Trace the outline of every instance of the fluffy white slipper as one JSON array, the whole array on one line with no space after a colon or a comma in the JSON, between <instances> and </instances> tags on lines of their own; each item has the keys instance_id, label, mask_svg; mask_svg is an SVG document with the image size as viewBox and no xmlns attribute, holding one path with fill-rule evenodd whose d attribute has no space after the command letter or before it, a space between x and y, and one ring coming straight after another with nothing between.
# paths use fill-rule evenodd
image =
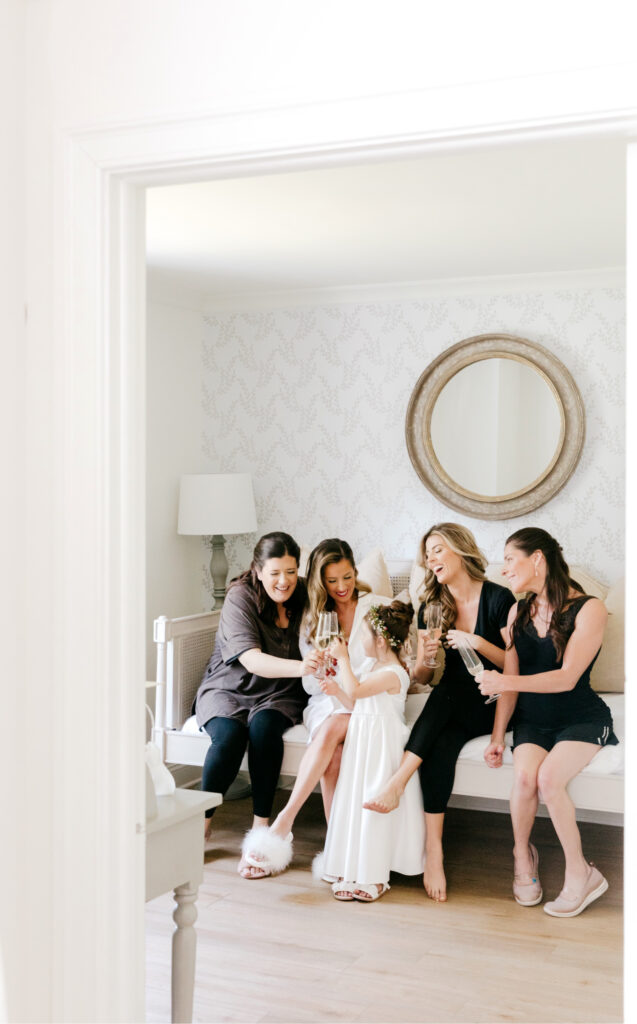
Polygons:
<instances>
[{"instance_id":1,"label":"fluffy white slipper","mask_svg":"<svg viewBox=\"0 0 637 1024\"><path fill-rule=\"evenodd\" d=\"M293 854L292 833L284 838L275 834L266 826L258 826L247 832L242 843L242 855L247 864L263 870L268 874L277 874L283 872L291 862Z\"/></svg>"}]
</instances>

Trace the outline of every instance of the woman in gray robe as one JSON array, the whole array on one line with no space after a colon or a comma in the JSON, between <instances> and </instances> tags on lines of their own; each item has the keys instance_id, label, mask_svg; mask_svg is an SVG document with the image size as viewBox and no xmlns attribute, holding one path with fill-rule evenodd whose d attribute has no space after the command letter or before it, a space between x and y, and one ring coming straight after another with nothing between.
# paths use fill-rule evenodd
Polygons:
<instances>
[{"instance_id":1,"label":"woman in gray robe","mask_svg":"<svg viewBox=\"0 0 637 1024\"><path fill-rule=\"evenodd\" d=\"M235 778L247 747L253 802L253 826L268 825L283 755L283 733L301 720L307 697L300 678L317 670L319 658L317 652L311 650L303 660L299 651L299 631L306 598L305 584L298 578L299 546L287 533L275 532L262 537L255 548L251 567L230 584L221 613L214 650L197 693L195 708L198 723L211 738L202 773L202 790L225 793ZM238 869L245 878L260 877L264 871L242 860ZM206 835L210 835L212 812L208 812Z\"/></svg>"}]
</instances>

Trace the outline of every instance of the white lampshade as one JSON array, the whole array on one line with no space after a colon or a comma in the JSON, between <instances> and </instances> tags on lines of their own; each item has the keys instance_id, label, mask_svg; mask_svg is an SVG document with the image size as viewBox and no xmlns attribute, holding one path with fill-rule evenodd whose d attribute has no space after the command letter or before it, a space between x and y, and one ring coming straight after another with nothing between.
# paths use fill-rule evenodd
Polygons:
<instances>
[{"instance_id":1,"label":"white lampshade","mask_svg":"<svg viewBox=\"0 0 637 1024\"><path fill-rule=\"evenodd\" d=\"M251 474L204 474L198 475L186 475L181 478L178 523L178 534L206 536L235 534L255 532L257 525Z\"/></svg>"}]
</instances>

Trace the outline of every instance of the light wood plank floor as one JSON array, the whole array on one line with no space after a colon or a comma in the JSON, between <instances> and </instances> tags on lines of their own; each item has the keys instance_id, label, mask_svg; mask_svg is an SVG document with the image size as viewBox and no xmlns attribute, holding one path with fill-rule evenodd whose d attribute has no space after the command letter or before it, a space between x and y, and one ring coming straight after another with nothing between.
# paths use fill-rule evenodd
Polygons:
<instances>
[{"instance_id":1,"label":"light wood plank floor","mask_svg":"<svg viewBox=\"0 0 637 1024\"><path fill-rule=\"evenodd\" d=\"M199 892L198 949L194 1018L197 1022L369 1022L596 1022L622 1021L622 829L583 823L581 827L586 857L596 862L611 883L608 893L575 920L551 919L541 908L518 908L511 896L511 830L509 816L451 809L447 817L446 850L449 902L438 906L426 898L419 878L393 877L391 891L374 905L336 902L326 884L313 881L310 871L312 856L322 848L325 828L320 798L313 795L296 822L294 866L280 877L246 882L236 874L239 844L250 819L250 799L225 803L215 814L217 847L206 855L205 880ZM170 1020L170 946L173 900L167 895L147 905L147 1021L164 1022ZM548 898L556 896L562 882L562 853L549 820L537 821L533 838L539 850L541 878ZM287 794L277 794L277 810Z\"/></svg>"}]
</instances>

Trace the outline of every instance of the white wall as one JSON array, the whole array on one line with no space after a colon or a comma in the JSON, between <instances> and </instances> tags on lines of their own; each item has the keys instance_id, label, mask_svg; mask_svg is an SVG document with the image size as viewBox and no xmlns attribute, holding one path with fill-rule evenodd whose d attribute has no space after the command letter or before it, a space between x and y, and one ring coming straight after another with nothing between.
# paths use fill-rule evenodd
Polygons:
<instances>
[{"instance_id":1,"label":"white wall","mask_svg":"<svg viewBox=\"0 0 637 1024\"><path fill-rule=\"evenodd\" d=\"M147 679L154 679L155 654L152 636L152 622L158 615L177 616L201 611L202 575L199 539L177 535L177 514L180 475L202 471L200 382L203 327L202 314L175 306L150 303L147 310L147 567Z\"/></svg>"},{"instance_id":2,"label":"white wall","mask_svg":"<svg viewBox=\"0 0 637 1024\"><path fill-rule=\"evenodd\" d=\"M121 126L123 136L141 122L173 118L179 123L200 113L335 98L342 99L417 86L425 90L417 105L423 124L450 134L476 126L553 121L634 105L634 92L627 88L627 69L612 65L632 58L632 35L618 30L616 4L606 4L603 19L578 20L574 34L571 5L539 4L520 39L515 5L467 5L462 19L454 5L339 3L301 4L287 0L241 3L224 0L166 0L8 0L0 34L0 67L7 68L8 87L0 90L9 118L9 198L2 196L2 212L7 214L6 248L12 257L22 251L26 232L30 314L26 353L14 347L1 378L8 397L10 456L9 494L16 495L8 534L15 547L2 569L15 619L15 689L19 729L7 729L3 741L13 792L8 820L17 850L17 874L6 874L13 892L3 905L3 927L11 938L12 964L22 968L6 975L13 1020L140 1020L139 906L131 907L135 936L122 924L115 950L109 909L118 895L110 888L114 862L126 883L132 867L101 828L106 760L98 767L81 719L90 684L90 659L73 659L73 629L68 597L82 594L85 611L101 624L105 605L98 544L89 567L60 545L66 520L67 480L83 462L61 429L71 396L66 387L82 349L68 331L84 282L70 277L72 232L63 215L75 200L84 233L104 231L101 206L89 206L78 183L67 175L71 132ZM302 110L303 145L319 140L328 152L353 136L346 102L342 114L312 106ZM245 120L255 148L297 151L300 139L284 133L263 135L261 117ZM94 441L104 410L97 405L81 413L91 427L83 441L87 465L106 456ZM81 805L72 807L60 782L80 770L84 789ZM16 337L20 273L7 296L10 337ZM108 724L114 707L106 686L91 703L101 702L114 757L120 753ZM72 696L61 702L57 688L64 665L71 665ZM23 11L27 9L27 90L22 89ZM21 158L17 118L23 117L26 91L26 164ZM510 32L517 45L502 45L494 24ZM107 796L110 817L119 803L114 782ZM75 815L76 834L60 827ZM20 497L26 465L27 508ZM123 955L131 952L130 970L122 970ZM54 738L63 734L73 742L65 748ZM372 122L364 128L372 140L378 133ZM412 23L414 10L422 17L417 32ZM96 298L94 320L102 324ZM90 550L86 535L78 549ZM117 496L107 514L115 517ZM379 117L386 107L374 100ZM19 185L26 181L26 205Z\"/></svg>"},{"instance_id":3,"label":"white wall","mask_svg":"<svg viewBox=\"0 0 637 1024\"><path fill-rule=\"evenodd\" d=\"M588 286L493 293L485 280L482 294L431 297L419 302L311 307L207 316L202 374L203 447L207 471L253 473L259 532L284 528L308 546L327 536L344 536L360 558L378 543L391 558L412 558L425 529L436 520L459 520L471 528L490 559L500 559L504 539L518 527L533 524L549 529L563 544L568 561L588 566L605 583L622 575L624 555L624 451L625 299L623 290ZM410 463L404 437L405 414L411 390L428 363L445 349L466 337L489 332L511 333L541 343L561 359L574 376L586 406L586 441L580 463L566 486L548 504L529 515L496 523L465 518L440 503L421 483ZM254 538L246 536L228 539L231 572L246 566Z\"/></svg>"},{"instance_id":4,"label":"white wall","mask_svg":"<svg viewBox=\"0 0 637 1024\"><path fill-rule=\"evenodd\" d=\"M0 377L0 463L2 467L2 500L0 504L0 614L2 642L2 714L6 727L0 749L0 782L3 837L0 847L1 876L4 880L0 924L0 976L6 984L0 989L0 1020L42 1020L50 1012L51 924L51 872L49 859L39 856L37 837L44 830L49 844L51 793L41 781L48 754L47 728L41 718L32 730L25 728L34 716L33 696L26 683L26 673L46 629L40 630L39 620L49 612L44 581L38 598L38 582L29 572L37 552L46 573L47 556L41 547L43 537L27 527L26 480L27 417L33 416L35 395L27 393L26 378L29 359L26 343L26 177L24 113L26 98L25 52L26 48L26 10L22 0L8 0L0 5L0 123L2 127L0 166L0 342L2 350ZM50 496L43 476L40 508L45 519ZM33 964L44 981L42 997L33 982ZM39 605L40 616L27 619L26 603ZM18 923L29 919L28 949ZM4 1006L5 985L8 1006Z\"/></svg>"}]
</instances>

